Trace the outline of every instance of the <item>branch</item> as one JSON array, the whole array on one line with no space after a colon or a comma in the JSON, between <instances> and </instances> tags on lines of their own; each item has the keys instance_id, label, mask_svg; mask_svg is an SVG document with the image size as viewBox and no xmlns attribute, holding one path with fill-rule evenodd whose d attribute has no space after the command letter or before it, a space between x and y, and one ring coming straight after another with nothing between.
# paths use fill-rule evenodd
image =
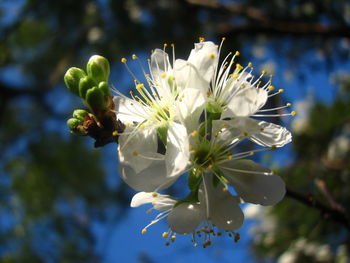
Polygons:
<instances>
[{"instance_id":1,"label":"branch","mask_svg":"<svg viewBox=\"0 0 350 263\"><path fill-rule=\"evenodd\" d=\"M286 195L288 197L296 200L304 204L305 205L316 209L319 210L325 219L328 219L341 224L342 225L350 232L350 222L348 217L345 213L344 211L336 209L337 208L330 208L314 198L314 197L310 195L306 196L296 192L287 188Z\"/></svg>"},{"instance_id":2,"label":"branch","mask_svg":"<svg viewBox=\"0 0 350 263\"><path fill-rule=\"evenodd\" d=\"M225 36L241 34L253 34L262 33L270 35L276 35L287 34L297 36L306 36L335 37L343 37L350 38L350 27L343 23L340 23L336 26L327 26L319 23L311 22L303 22L297 21L287 22L284 20L272 19L271 16L265 13L259 9L251 6L246 6L238 4L224 5L215 0L187 0L189 3L230 15L242 15L249 19L257 21L255 23L247 22L245 24L237 26L233 26L225 22L226 23L219 24L217 29L220 34L225 34Z\"/></svg>"}]
</instances>

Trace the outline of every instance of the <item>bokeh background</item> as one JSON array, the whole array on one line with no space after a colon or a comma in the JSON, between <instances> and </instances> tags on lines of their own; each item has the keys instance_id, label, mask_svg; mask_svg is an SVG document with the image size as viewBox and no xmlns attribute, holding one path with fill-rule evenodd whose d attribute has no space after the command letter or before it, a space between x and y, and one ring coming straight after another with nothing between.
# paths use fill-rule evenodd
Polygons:
<instances>
[{"instance_id":1,"label":"bokeh background","mask_svg":"<svg viewBox=\"0 0 350 263\"><path fill-rule=\"evenodd\" d=\"M350 173L350 2L343 0L238 0L234 1L214 0L163 0L153 1L131 0L49 0L0 0L0 262L9 263L65 262L104 263L119 262L152 263L211 262L350 263ZM259 161L277 170L287 183L288 194L276 207L243 206L247 219L240 231L241 239L237 244L231 239L218 239L209 248L193 247L189 237L178 237L176 242L167 248L161 234L166 228L165 222L158 223L142 236L140 230L154 218L145 212L147 208L130 209L128 205L134 192L123 184L119 178L116 157L116 144L94 149L92 139L70 135L65 123L74 109L84 107L79 99L66 91L63 82L63 74L71 66L84 67L91 54L101 54L111 61L111 83L126 94L133 85L133 80L119 59L136 53L145 63L152 49L161 48L164 43L175 43L176 57L186 58L199 36L219 43L222 37L226 37L222 53L239 50L241 54L238 60L242 65L252 61L257 73L264 69L275 75L273 85L286 91L272 103L278 104L291 102L298 115L293 118L274 118L274 123L281 123L291 129L294 136L292 144L276 151L258 156ZM181 193L181 182L170 191ZM137 71L139 67L131 62L130 67Z\"/></svg>"}]
</instances>

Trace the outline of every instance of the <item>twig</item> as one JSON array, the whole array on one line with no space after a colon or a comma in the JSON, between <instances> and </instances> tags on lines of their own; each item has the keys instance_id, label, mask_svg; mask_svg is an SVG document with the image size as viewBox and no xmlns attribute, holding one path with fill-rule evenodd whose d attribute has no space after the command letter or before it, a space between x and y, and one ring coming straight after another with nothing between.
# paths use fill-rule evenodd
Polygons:
<instances>
[{"instance_id":1,"label":"twig","mask_svg":"<svg viewBox=\"0 0 350 263\"><path fill-rule=\"evenodd\" d=\"M350 222L348 217L344 212L334 208L331 208L323 204L312 196L310 195L307 196L296 192L287 188L286 195L288 197L296 200L310 207L312 207L320 211L324 218L328 219L341 224L350 232Z\"/></svg>"}]
</instances>

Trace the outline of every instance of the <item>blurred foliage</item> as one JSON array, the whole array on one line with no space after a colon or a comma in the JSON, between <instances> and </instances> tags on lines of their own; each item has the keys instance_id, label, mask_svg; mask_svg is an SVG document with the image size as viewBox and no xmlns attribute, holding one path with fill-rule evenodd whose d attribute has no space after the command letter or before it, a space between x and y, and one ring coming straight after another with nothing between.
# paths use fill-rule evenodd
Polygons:
<instances>
[{"instance_id":1,"label":"blurred foliage","mask_svg":"<svg viewBox=\"0 0 350 263\"><path fill-rule=\"evenodd\" d=\"M92 220L107 220L108 213L116 214L128 205L129 195L122 186L113 189L107 185L106 172L115 173L104 169L100 152L92 149L91 141L72 137L68 135L64 124L74 109L81 106L63 87L63 75L69 66L82 67L90 56L97 53L106 57L112 62L112 82L118 87L122 69L119 59L135 52L145 53L170 41L175 43L177 57L184 57L200 35L217 41L223 36L227 37L224 49L243 50L243 57L257 55L261 49L264 55L271 54L283 58L293 79L306 81L307 67L315 72L326 68L329 74L334 71L338 62L349 59L350 21L348 1L311 0L285 1L278 0L266 1L251 0L231 1L201 0L161 0L157 1L123 0L114 1L62 0L43 1L35 0L23 0L19 1L3 0L0 4L0 202L0 234L0 262L97 262L101 260L94 247L96 243L90 229ZM344 132L350 110L348 93L342 93L334 103L329 105L318 104L314 106L307 131L295 136L295 162L283 174L290 188L304 194L311 193L317 199L330 206L334 206L314 182L320 180L324 182L335 201L348 211L349 155L340 161L329 160L328 151L336 137ZM287 199L272 211L271 217L278 217L278 236L273 243L255 243L260 259L266 257L279 258L289 245L301 238L331 245L333 251L350 236L342 227L326 219L320 219L319 211ZM297 262L314 262L308 257Z\"/></svg>"}]
</instances>

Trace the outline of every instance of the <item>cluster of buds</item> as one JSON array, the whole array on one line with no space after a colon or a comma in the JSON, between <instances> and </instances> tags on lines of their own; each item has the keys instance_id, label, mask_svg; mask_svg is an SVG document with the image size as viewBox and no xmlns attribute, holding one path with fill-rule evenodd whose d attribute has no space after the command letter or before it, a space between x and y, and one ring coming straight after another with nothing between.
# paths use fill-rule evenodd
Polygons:
<instances>
[{"instance_id":1,"label":"cluster of buds","mask_svg":"<svg viewBox=\"0 0 350 263\"><path fill-rule=\"evenodd\" d=\"M102 56L94 55L89 60L87 64L86 72L80 68L74 67L69 68L65 74L64 79L67 89L72 93L80 97L84 103L91 111L91 114L85 110L75 110L73 113L73 117L66 122L71 132L77 135L93 137L96 141L94 146L99 147L111 142L117 142L118 136L123 130L124 128L122 123L116 119L116 115L113 113L114 107L113 99L108 82L108 78L110 74L110 66L108 60Z\"/></svg>"}]
</instances>

